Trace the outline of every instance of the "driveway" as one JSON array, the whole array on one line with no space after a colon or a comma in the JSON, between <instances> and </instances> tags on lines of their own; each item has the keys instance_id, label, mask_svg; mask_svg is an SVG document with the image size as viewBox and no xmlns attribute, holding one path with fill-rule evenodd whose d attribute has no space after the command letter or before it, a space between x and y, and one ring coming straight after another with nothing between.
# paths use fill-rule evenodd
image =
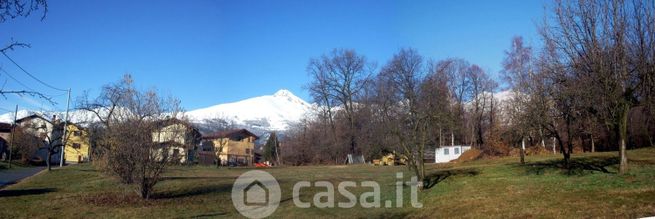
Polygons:
<instances>
[{"instance_id":1,"label":"driveway","mask_svg":"<svg viewBox=\"0 0 655 219\"><path fill-rule=\"evenodd\" d=\"M25 178L33 175L45 169L47 167L43 167L40 166L36 167L24 167L13 169L4 170L0 171L0 188L13 184Z\"/></svg>"}]
</instances>

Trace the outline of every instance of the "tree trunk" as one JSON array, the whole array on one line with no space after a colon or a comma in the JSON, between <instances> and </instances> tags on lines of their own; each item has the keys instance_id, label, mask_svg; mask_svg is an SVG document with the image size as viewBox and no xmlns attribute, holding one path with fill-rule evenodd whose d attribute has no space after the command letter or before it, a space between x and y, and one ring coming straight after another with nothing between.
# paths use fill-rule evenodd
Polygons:
<instances>
[{"instance_id":1,"label":"tree trunk","mask_svg":"<svg viewBox=\"0 0 655 219\"><path fill-rule=\"evenodd\" d=\"M558 153L556 151L556 141L555 137L553 137L553 141L552 148L553 154L554 154Z\"/></svg>"},{"instance_id":2,"label":"tree trunk","mask_svg":"<svg viewBox=\"0 0 655 219\"><path fill-rule=\"evenodd\" d=\"M421 182L421 187L418 189L423 189L427 187L428 183L428 182L425 177L425 166L423 158L423 156L419 156L419 165L420 169L419 171L420 175L418 177L418 181ZM424 153L422 151L422 149L420 153Z\"/></svg>"},{"instance_id":3,"label":"tree trunk","mask_svg":"<svg viewBox=\"0 0 655 219\"><path fill-rule=\"evenodd\" d=\"M522 139L522 145L520 151L520 160L521 164L525 164L525 141L526 140Z\"/></svg>"},{"instance_id":4,"label":"tree trunk","mask_svg":"<svg viewBox=\"0 0 655 219\"><path fill-rule=\"evenodd\" d=\"M544 135L543 136L543 131L542 129L538 130L540 131L540 133L542 148L545 150L546 149Z\"/></svg>"},{"instance_id":5,"label":"tree trunk","mask_svg":"<svg viewBox=\"0 0 655 219\"><path fill-rule=\"evenodd\" d=\"M570 151L567 151L560 136L556 134L556 135L553 140L557 140L558 145L560 146L560 150L563 155L564 160L564 165L566 169L570 170ZM554 144L553 146L555 146Z\"/></svg>"},{"instance_id":6,"label":"tree trunk","mask_svg":"<svg viewBox=\"0 0 655 219\"><path fill-rule=\"evenodd\" d=\"M486 147L482 131L478 131L478 136L479 140L478 144L481 146L479 146L482 150L486 150Z\"/></svg>"},{"instance_id":7,"label":"tree trunk","mask_svg":"<svg viewBox=\"0 0 655 219\"><path fill-rule=\"evenodd\" d=\"M591 152L594 153L595 151L595 143L593 134L591 134Z\"/></svg>"},{"instance_id":8,"label":"tree trunk","mask_svg":"<svg viewBox=\"0 0 655 219\"><path fill-rule=\"evenodd\" d=\"M620 164L619 173L622 174L626 173L628 169L628 162L626 154L626 148L625 139L622 137L620 141L620 151L619 149Z\"/></svg>"},{"instance_id":9,"label":"tree trunk","mask_svg":"<svg viewBox=\"0 0 655 219\"><path fill-rule=\"evenodd\" d=\"M150 187L146 181L148 180L144 179L141 184L141 189L140 194L143 199L149 199L150 191Z\"/></svg>"},{"instance_id":10,"label":"tree trunk","mask_svg":"<svg viewBox=\"0 0 655 219\"><path fill-rule=\"evenodd\" d=\"M419 189L423 189L427 187L429 182L426 179L425 174L426 176L425 169L424 157L425 153L425 145L427 134L427 128L423 127L425 128L421 131L421 139L418 152L418 159L420 170L419 183L420 181L422 185Z\"/></svg>"},{"instance_id":11,"label":"tree trunk","mask_svg":"<svg viewBox=\"0 0 655 219\"><path fill-rule=\"evenodd\" d=\"M52 170L51 169L51 158L52 152L49 150L48 150L46 159L46 163L48 171Z\"/></svg>"},{"instance_id":12,"label":"tree trunk","mask_svg":"<svg viewBox=\"0 0 655 219\"><path fill-rule=\"evenodd\" d=\"M279 153L279 144L276 140L275 149L276 161L276 165L278 165L278 167L281 163Z\"/></svg>"},{"instance_id":13,"label":"tree trunk","mask_svg":"<svg viewBox=\"0 0 655 219\"><path fill-rule=\"evenodd\" d=\"M619 156L620 160L619 173L622 174L626 173L628 170L628 162L626 152L627 127L627 122L628 118L629 108L626 106L621 115L620 121L619 124L619 136L620 140L619 145Z\"/></svg>"}]
</instances>

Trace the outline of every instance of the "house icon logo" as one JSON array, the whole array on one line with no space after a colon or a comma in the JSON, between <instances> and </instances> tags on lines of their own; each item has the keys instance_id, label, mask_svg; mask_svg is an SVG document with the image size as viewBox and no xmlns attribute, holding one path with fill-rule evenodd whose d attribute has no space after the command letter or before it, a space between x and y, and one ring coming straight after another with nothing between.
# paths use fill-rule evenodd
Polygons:
<instances>
[{"instance_id":1,"label":"house icon logo","mask_svg":"<svg viewBox=\"0 0 655 219\"><path fill-rule=\"evenodd\" d=\"M245 202L246 205L266 205L269 201L269 193L266 187L260 181L256 180L248 185L243 192L244 192Z\"/></svg>"},{"instance_id":2,"label":"house icon logo","mask_svg":"<svg viewBox=\"0 0 655 219\"><path fill-rule=\"evenodd\" d=\"M270 174L264 171L258 170L251 170L240 175L234 183L232 189L232 201L236 209L244 216L250 218L263 218L272 214L278 208L281 197L281 191L277 180Z\"/></svg>"}]
</instances>

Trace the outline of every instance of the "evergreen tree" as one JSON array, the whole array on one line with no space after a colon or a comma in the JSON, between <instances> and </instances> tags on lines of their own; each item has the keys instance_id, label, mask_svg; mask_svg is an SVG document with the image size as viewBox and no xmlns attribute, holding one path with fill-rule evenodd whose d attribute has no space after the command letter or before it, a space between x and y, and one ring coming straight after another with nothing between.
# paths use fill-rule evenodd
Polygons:
<instances>
[{"instance_id":1,"label":"evergreen tree","mask_svg":"<svg viewBox=\"0 0 655 219\"><path fill-rule=\"evenodd\" d=\"M272 132L269 137L264 147L263 152L263 156L265 161L272 161L276 163L278 162L279 142L275 132Z\"/></svg>"}]
</instances>

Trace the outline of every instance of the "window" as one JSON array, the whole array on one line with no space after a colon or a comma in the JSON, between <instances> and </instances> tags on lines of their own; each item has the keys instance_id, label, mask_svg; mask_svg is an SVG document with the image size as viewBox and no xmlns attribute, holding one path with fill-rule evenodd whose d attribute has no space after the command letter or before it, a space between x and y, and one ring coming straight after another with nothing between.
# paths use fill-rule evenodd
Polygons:
<instances>
[{"instance_id":1,"label":"window","mask_svg":"<svg viewBox=\"0 0 655 219\"><path fill-rule=\"evenodd\" d=\"M449 155L449 150L450 149L446 148L444 150L444 155Z\"/></svg>"},{"instance_id":2,"label":"window","mask_svg":"<svg viewBox=\"0 0 655 219\"><path fill-rule=\"evenodd\" d=\"M81 131L74 131L73 134L75 136L81 136Z\"/></svg>"},{"instance_id":3,"label":"window","mask_svg":"<svg viewBox=\"0 0 655 219\"><path fill-rule=\"evenodd\" d=\"M460 152L459 148L454 148L454 154L459 154Z\"/></svg>"},{"instance_id":4,"label":"window","mask_svg":"<svg viewBox=\"0 0 655 219\"><path fill-rule=\"evenodd\" d=\"M250 149L248 148L246 148L245 151L246 154L250 154Z\"/></svg>"},{"instance_id":5,"label":"window","mask_svg":"<svg viewBox=\"0 0 655 219\"><path fill-rule=\"evenodd\" d=\"M214 149L214 145L212 141L202 141L200 146L203 152L204 151L213 151Z\"/></svg>"},{"instance_id":6,"label":"window","mask_svg":"<svg viewBox=\"0 0 655 219\"><path fill-rule=\"evenodd\" d=\"M82 146L78 143L74 143L73 142L72 147L76 149L80 149L81 147Z\"/></svg>"}]
</instances>

